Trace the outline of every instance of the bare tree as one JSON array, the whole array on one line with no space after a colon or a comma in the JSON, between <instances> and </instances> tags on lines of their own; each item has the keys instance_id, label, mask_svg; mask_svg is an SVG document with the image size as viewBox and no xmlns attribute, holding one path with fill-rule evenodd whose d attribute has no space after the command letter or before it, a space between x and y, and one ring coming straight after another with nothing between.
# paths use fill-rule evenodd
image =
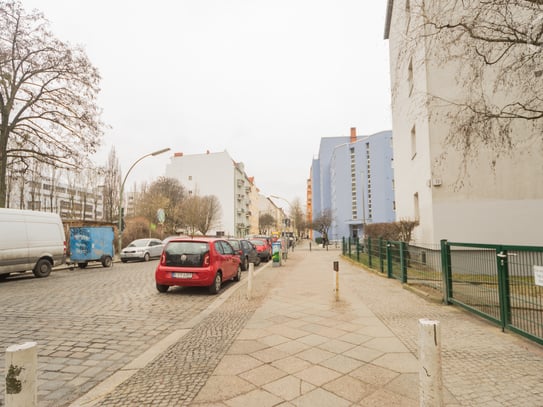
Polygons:
<instances>
[{"instance_id":1,"label":"bare tree","mask_svg":"<svg viewBox=\"0 0 543 407\"><path fill-rule=\"evenodd\" d=\"M120 198L121 176L121 171L118 157L117 157L114 146L112 147L109 153L107 162L105 168L102 169L104 175L103 202L104 220L108 222L112 222L118 219L120 208L118 207Z\"/></svg>"},{"instance_id":2,"label":"bare tree","mask_svg":"<svg viewBox=\"0 0 543 407\"><path fill-rule=\"evenodd\" d=\"M206 235L208 231L217 226L219 220L221 215L221 207L219 199L215 195L207 196L192 195L186 199L183 205L183 221L192 236L199 232L203 235Z\"/></svg>"},{"instance_id":3,"label":"bare tree","mask_svg":"<svg viewBox=\"0 0 543 407\"><path fill-rule=\"evenodd\" d=\"M148 187L145 187L145 191L141 194L136 204L137 214L146 218L153 222L157 222L157 213L159 209L163 209L165 213L165 219L163 229L166 233L173 234L182 226L182 214L183 202L185 198L185 192L183 187L178 180L172 178L160 177Z\"/></svg>"},{"instance_id":4,"label":"bare tree","mask_svg":"<svg viewBox=\"0 0 543 407\"><path fill-rule=\"evenodd\" d=\"M45 209L51 212L58 212L57 201L57 196L56 192L57 186L57 168L54 166L49 166L50 178L49 190L45 200L49 202L49 206Z\"/></svg>"},{"instance_id":5,"label":"bare tree","mask_svg":"<svg viewBox=\"0 0 543 407\"><path fill-rule=\"evenodd\" d=\"M323 244L327 244L328 240L328 232L330 227L332 223L332 213L330 209L324 209L318 217L313 220L312 229L322 234L323 240Z\"/></svg>"},{"instance_id":6,"label":"bare tree","mask_svg":"<svg viewBox=\"0 0 543 407\"><path fill-rule=\"evenodd\" d=\"M515 144L535 137L540 138L543 128L543 2L539 0L503 0L449 1L442 0L433 2L411 1L410 13L413 17L406 36L404 46L398 47L404 68L409 55L423 41L432 61L442 66L455 67L451 78L463 91L459 93L452 92L429 95L435 107L444 106L449 110L441 119L448 121L450 130L446 143L464 153L465 161L475 157L482 146L494 152L494 163L501 154L508 154L515 149ZM525 126L523 131L518 131L517 125Z\"/></svg>"},{"instance_id":7,"label":"bare tree","mask_svg":"<svg viewBox=\"0 0 543 407\"><path fill-rule=\"evenodd\" d=\"M78 188L80 175L79 172L72 171L66 170L66 174L65 176L67 183L66 191L69 199L67 209L69 210L68 217L70 219L77 219L80 215L80 207L81 203L79 202L77 197L78 193Z\"/></svg>"},{"instance_id":8,"label":"bare tree","mask_svg":"<svg viewBox=\"0 0 543 407\"><path fill-rule=\"evenodd\" d=\"M6 182L7 166L10 158L16 158L25 162L32 159L65 168L80 167L84 158L97 150L102 134L103 124L99 118L100 112L95 102L98 94L100 76L81 48L71 46L57 39L50 31L47 22L42 14L36 11L28 13L23 9L19 1L0 1L0 208L6 205Z\"/></svg>"},{"instance_id":9,"label":"bare tree","mask_svg":"<svg viewBox=\"0 0 543 407\"><path fill-rule=\"evenodd\" d=\"M259 216L259 230L260 234L269 234L269 230L276 224L276 220L275 219L272 215L268 213L264 213Z\"/></svg>"},{"instance_id":10,"label":"bare tree","mask_svg":"<svg viewBox=\"0 0 543 407\"><path fill-rule=\"evenodd\" d=\"M44 166L41 162L37 161L33 161L29 173L29 187L30 199L28 203L28 208L31 210L41 210L41 194L43 175Z\"/></svg>"},{"instance_id":11,"label":"bare tree","mask_svg":"<svg viewBox=\"0 0 543 407\"><path fill-rule=\"evenodd\" d=\"M298 236L301 236L304 232L306 228L306 224L305 215L299 198L296 198L292 204L292 211L291 216L293 217L294 223Z\"/></svg>"},{"instance_id":12,"label":"bare tree","mask_svg":"<svg viewBox=\"0 0 543 407\"><path fill-rule=\"evenodd\" d=\"M198 223L198 230L205 236L209 230L217 226L219 220L221 215L221 207L219 199L214 195L210 195L208 196L203 196L201 199L201 205L200 209L201 214L200 219Z\"/></svg>"}]
</instances>

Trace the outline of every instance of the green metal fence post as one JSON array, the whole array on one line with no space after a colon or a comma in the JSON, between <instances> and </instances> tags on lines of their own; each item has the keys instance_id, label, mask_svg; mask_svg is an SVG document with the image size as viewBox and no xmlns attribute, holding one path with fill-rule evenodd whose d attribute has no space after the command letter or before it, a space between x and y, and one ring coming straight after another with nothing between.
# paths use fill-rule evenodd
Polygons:
<instances>
[{"instance_id":1,"label":"green metal fence post","mask_svg":"<svg viewBox=\"0 0 543 407\"><path fill-rule=\"evenodd\" d=\"M509 291L508 264L508 252L500 246L496 248L498 275L498 284L500 303L500 318L502 326L502 332L511 322L511 307Z\"/></svg>"},{"instance_id":2,"label":"green metal fence post","mask_svg":"<svg viewBox=\"0 0 543 407\"><path fill-rule=\"evenodd\" d=\"M402 283L407 283L407 246L406 242L400 242L400 255L401 275L401 279Z\"/></svg>"},{"instance_id":3,"label":"green metal fence post","mask_svg":"<svg viewBox=\"0 0 543 407\"><path fill-rule=\"evenodd\" d=\"M372 252L371 241L372 241L370 237L369 236L367 240L368 254L368 264L371 269L373 265L372 262Z\"/></svg>"},{"instance_id":4,"label":"green metal fence post","mask_svg":"<svg viewBox=\"0 0 543 407\"><path fill-rule=\"evenodd\" d=\"M451 264L450 247L446 239L440 240L441 246L441 255L442 271L443 285L444 283L443 292L443 300L445 304L451 304L450 300L453 296Z\"/></svg>"},{"instance_id":5,"label":"green metal fence post","mask_svg":"<svg viewBox=\"0 0 543 407\"><path fill-rule=\"evenodd\" d=\"M387 270L387 275L388 279L393 277L393 273L392 254L392 248L393 246L387 239L386 244L386 250Z\"/></svg>"},{"instance_id":6,"label":"green metal fence post","mask_svg":"<svg viewBox=\"0 0 543 407\"><path fill-rule=\"evenodd\" d=\"M380 272L383 273L384 273L384 267L383 250L383 242L382 238L379 238L379 243L378 241L379 247L378 253L379 257L379 262Z\"/></svg>"},{"instance_id":7,"label":"green metal fence post","mask_svg":"<svg viewBox=\"0 0 543 407\"><path fill-rule=\"evenodd\" d=\"M348 242L348 253L350 259L352 254L351 243L351 238L349 235Z\"/></svg>"},{"instance_id":8,"label":"green metal fence post","mask_svg":"<svg viewBox=\"0 0 543 407\"><path fill-rule=\"evenodd\" d=\"M345 255L346 253L345 238L346 237L342 237L342 254Z\"/></svg>"},{"instance_id":9,"label":"green metal fence post","mask_svg":"<svg viewBox=\"0 0 543 407\"><path fill-rule=\"evenodd\" d=\"M357 262L360 262L360 244L359 239L356 239L356 252Z\"/></svg>"}]
</instances>

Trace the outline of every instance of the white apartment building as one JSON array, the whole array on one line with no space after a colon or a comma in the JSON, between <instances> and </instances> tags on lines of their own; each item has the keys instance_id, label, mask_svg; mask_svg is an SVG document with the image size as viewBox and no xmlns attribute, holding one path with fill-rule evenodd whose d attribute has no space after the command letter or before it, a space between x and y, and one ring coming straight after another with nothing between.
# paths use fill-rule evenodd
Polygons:
<instances>
[{"instance_id":1,"label":"white apartment building","mask_svg":"<svg viewBox=\"0 0 543 407\"><path fill-rule=\"evenodd\" d=\"M104 216L103 197L103 191L101 187L96 188L76 186L75 182L68 184L60 180L52 179L48 177L40 177L39 179L26 181L22 187L20 180L14 178L10 180L13 186L7 197L7 203L6 207L18 209L23 209L58 213L63 220L76 220L102 221Z\"/></svg>"},{"instance_id":2,"label":"white apartment building","mask_svg":"<svg viewBox=\"0 0 543 407\"><path fill-rule=\"evenodd\" d=\"M456 108L443 102L453 100L460 103L469 97L469 90L462 86L458 76L460 60L443 63L444 48L430 43L429 37L413 36L413 30L423 26L416 6L437 6L448 1L427 2L408 0L389 0L384 39L389 39L391 82L396 213L397 219L419 219L420 225L415 230L413 236L416 244L436 244L442 239L461 242L530 245L543 245L543 140L542 136L525 137L535 130L524 122L513 128L514 149L496 158L484 145L480 146L476 157L466 160L463 152L452 146L446 141L452 127L449 114ZM516 90L512 87L506 94L509 98ZM450 7L447 12L456 12Z\"/></svg>"},{"instance_id":3,"label":"white apartment building","mask_svg":"<svg viewBox=\"0 0 543 407\"><path fill-rule=\"evenodd\" d=\"M182 153L175 153L170 162L166 167L165 177L177 179L190 194L207 195L214 195L219 199L221 206L221 213L220 220L214 228L207 233L211 235L218 235L242 237L250 233L252 216L259 216L251 211L251 194L254 184L245 172L243 163L235 162L225 150L224 152L186 155Z\"/></svg>"}]
</instances>

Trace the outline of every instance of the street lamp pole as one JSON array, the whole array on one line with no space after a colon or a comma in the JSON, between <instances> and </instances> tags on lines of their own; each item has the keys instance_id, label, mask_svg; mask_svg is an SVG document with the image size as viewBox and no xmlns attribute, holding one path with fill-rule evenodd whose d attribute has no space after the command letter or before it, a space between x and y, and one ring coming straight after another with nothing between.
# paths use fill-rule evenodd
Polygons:
<instances>
[{"instance_id":1,"label":"street lamp pole","mask_svg":"<svg viewBox=\"0 0 543 407\"><path fill-rule=\"evenodd\" d=\"M122 224L122 209L124 186L127 178L131 171L135 166L137 164L144 159L151 156L156 156L165 152L170 151L170 148L163 148L165 149L158 150L154 152L147 154L141 157L133 163L127 172L122 182L120 190L119 208L118 231L119 234L118 239L118 244L119 256L122 249L122 230L121 232Z\"/></svg>"},{"instance_id":2,"label":"street lamp pole","mask_svg":"<svg viewBox=\"0 0 543 407\"><path fill-rule=\"evenodd\" d=\"M293 215L293 208L289 201L286 199L282 197L274 195L270 195L271 198L282 200L287 203L290 209L289 216L292 217ZM292 222L291 226L294 231L294 219L292 219L291 222ZM286 232L286 225L283 225L285 230Z\"/></svg>"}]
</instances>

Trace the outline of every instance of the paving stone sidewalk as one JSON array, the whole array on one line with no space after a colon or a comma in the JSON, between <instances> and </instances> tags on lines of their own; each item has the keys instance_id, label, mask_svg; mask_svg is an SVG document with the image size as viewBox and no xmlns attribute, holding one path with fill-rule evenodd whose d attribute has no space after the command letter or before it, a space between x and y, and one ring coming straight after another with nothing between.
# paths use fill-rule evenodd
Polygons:
<instances>
[{"instance_id":1,"label":"paving stone sidewalk","mask_svg":"<svg viewBox=\"0 0 543 407\"><path fill-rule=\"evenodd\" d=\"M251 302L246 299L246 288L243 284L225 301L179 340L95 405L106 406L194 406L199 407L234 406L418 406L418 320L424 317L440 321L442 335L444 394L445 406L543 406L543 348L513 334L501 332L498 328L458 308L430 302L403 288L397 280L390 280L340 259L339 250L324 250L313 245L313 251L306 246L296 249L282 267L267 267L255 276L255 292ZM333 292L334 278L332 263L340 260L340 296L337 302Z\"/></svg>"}]
</instances>

